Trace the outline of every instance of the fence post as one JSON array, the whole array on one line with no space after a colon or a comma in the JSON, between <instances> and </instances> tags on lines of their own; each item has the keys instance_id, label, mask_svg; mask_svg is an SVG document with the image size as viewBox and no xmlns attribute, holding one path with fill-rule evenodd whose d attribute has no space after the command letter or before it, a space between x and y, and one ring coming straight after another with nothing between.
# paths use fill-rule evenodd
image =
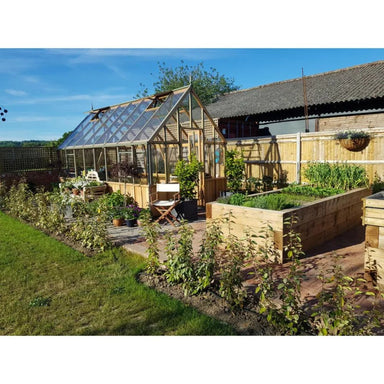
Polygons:
<instances>
[{"instance_id":1,"label":"fence post","mask_svg":"<svg viewBox=\"0 0 384 384\"><path fill-rule=\"evenodd\" d=\"M296 144L296 181L299 185L301 182L301 132L299 132L297 133Z\"/></svg>"}]
</instances>

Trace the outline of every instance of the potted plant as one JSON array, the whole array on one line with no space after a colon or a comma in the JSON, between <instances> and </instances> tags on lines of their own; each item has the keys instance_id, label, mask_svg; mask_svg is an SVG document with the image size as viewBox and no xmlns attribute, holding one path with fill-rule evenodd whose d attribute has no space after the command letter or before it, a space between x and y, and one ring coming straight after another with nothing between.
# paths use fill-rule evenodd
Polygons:
<instances>
[{"instance_id":1,"label":"potted plant","mask_svg":"<svg viewBox=\"0 0 384 384\"><path fill-rule=\"evenodd\" d=\"M123 208L119 207L115 207L110 210L110 214L112 218L113 225L116 226L123 226L125 222L125 217L126 215Z\"/></svg>"},{"instance_id":2,"label":"potted plant","mask_svg":"<svg viewBox=\"0 0 384 384\"><path fill-rule=\"evenodd\" d=\"M65 192L65 193L70 194L73 188L74 188L73 183L71 180L68 180L61 183L60 184L60 189Z\"/></svg>"},{"instance_id":3,"label":"potted plant","mask_svg":"<svg viewBox=\"0 0 384 384\"><path fill-rule=\"evenodd\" d=\"M196 156L193 152L189 158L189 162L183 160L179 160L176 164L174 173L177 177L180 185L180 193L182 202L178 207L177 205L178 212L184 219L189 220L197 220L197 210L196 187L198 183L199 179L199 173L203 171L204 167L202 163L197 160Z\"/></svg>"},{"instance_id":4,"label":"potted plant","mask_svg":"<svg viewBox=\"0 0 384 384\"><path fill-rule=\"evenodd\" d=\"M238 151L234 150L228 150L225 155L225 175L227 179L227 184L228 188L231 193L238 193L242 186L245 174L245 165L244 160L242 156Z\"/></svg>"},{"instance_id":5,"label":"potted plant","mask_svg":"<svg viewBox=\"0 0 384 384\"><path fill-rule=\"evenodd\" d=\"M139 215L141 209L136 205L128 205L124 210L124 217L126 221L126 225L129 227L134 227L137 222L137 217L138 219Z\"/></svg>"},{"instance_id":6,"label":"potted plant","mask_svg":"<svg viewBox=\"0 0 384 384\"><path fill-rule=\"evenodd\" d=\"M340 132L335 135L335 138L338 139L341 146L350 151L356 152L361 151L367 147L370 141L370 134L364 131L350 130L346 131Z\"/></svg>"},{"instance_id":7,"label":"potted plant","mask_svg":"<svg viewBox=\"0 0 384 384\"><path fill-rule=\"evenodd\" d=\"M138 226L142 226L145 222L150 220L151 218L151 212L149 208L142 208L140 211L139 215L137 219L137 224Z\"/></svg>"}]
</instances>

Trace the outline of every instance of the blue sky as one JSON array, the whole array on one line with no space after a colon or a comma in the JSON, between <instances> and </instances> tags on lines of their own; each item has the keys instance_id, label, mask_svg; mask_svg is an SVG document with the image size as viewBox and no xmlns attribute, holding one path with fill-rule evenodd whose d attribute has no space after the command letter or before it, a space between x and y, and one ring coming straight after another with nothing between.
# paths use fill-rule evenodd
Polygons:
<instances>
[{"instance_id":1,"label":"blue sky","mask_svg":"<svg viewBox=\"0 0 384 384\"><path fill-rule=\"evenodd\" d=\"M57 139L65 132L74 129L92 105L96 108L126 101L133 99L140 88L139 84L144 83L151 89L153 83L157 78L159 61L171 66L178 66L181 60L192 66L202 61L206 68L214 67L222 74L233 78L241 88L248 88L277 81L300 77L302 66L306 75L310 75L322 72L384 59L384 49L145 49L0 49L0 106L8 109L7 121L0 124L0 140Z\"/></svg>"}]
</instances>

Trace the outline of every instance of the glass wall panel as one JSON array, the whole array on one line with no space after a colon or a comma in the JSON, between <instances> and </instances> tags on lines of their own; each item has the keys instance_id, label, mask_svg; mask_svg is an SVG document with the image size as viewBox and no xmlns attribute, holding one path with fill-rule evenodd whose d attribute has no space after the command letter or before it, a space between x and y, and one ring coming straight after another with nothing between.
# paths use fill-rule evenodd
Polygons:
<instances>
[{"instance_id":1,"label":"glass wall panel","mask_svg":"<svg viewBox=\"0 0 384 384\"><path fill-rule=\"evenodd\" d=\"M94 165L93 150L91 149L86 149L82 150L79 150L79 152L83 152L84 150L84 155L83 157L85 161L85 168L84 167L83 162L82 160L81 165L83 169L85 169L85 174L89 171L92 170L94 170Z\"/></svg>"},{"instance_id":2,"label":"glass wall panel","mask_svg":"<svg viewBox=\"0 0 384 384\"><path fill-rule=\"evenodd\" d=\"M100 180L101 180L105 181L106 179L105 165L104 150L103 148L95 148L96 172L97 170Z\"/></svg>"}]
</instances>

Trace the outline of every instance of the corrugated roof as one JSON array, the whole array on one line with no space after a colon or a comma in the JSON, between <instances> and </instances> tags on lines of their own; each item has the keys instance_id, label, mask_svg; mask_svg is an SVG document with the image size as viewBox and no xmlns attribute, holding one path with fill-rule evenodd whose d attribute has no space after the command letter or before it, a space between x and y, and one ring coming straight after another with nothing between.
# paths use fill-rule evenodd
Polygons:
<instances>
[{"instance_id":1,"label":"corrugated roof","mask_svg":"<svg viewBox=\"0 0 384 384\"><path fill-rule=\"evenodd\" d=\"M305 77L307 93L308 107L313 106L379 98L384 98L384 60L370 63ZM207 106L208 111L213 118L220 118L253 115L304 107L303 86L302 77L294 79L273 83L253 88L233 92L222 96L215 102Z\"/></svg>"}]
</instances>

